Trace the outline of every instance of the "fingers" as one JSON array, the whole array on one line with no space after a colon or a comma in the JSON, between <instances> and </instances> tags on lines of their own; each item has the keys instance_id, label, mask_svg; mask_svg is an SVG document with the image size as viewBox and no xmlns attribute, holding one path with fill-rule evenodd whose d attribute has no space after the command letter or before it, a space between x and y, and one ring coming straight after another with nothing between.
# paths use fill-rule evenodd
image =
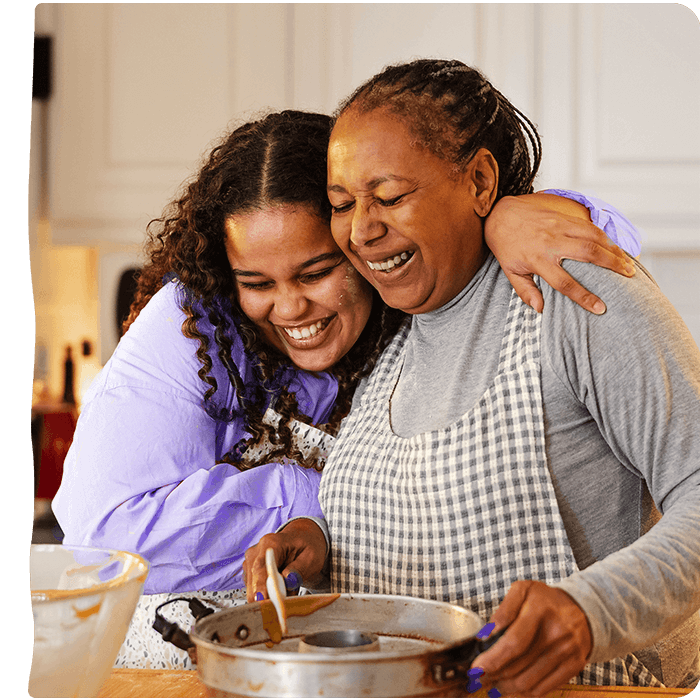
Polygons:
<instances>
[{"instance_id":1,"label":"fingers","mask_svg":"<svg viewBox=\"0 0 700 700\"><path fill-rule=\"evenodd\" d=\"M591 223L585 222L572 222L569 230L556 238L555 243L550 252L560 260L567 259L590 263L603 267L624 276L631 277L635 275L635 268L632 259L620 248L609 240L601 230Z\"/></svg>"},{"instance_id":2,"label":"fingers","mask_svg":"<svg viewBox=\"0 0 700 700\"><path fill-rule=\"evenodd\" d=\"M596 227L590 224L601 236L595 240L590 242L580 241L578 252L572 250L566 257L575 260L592 263L608 269L624 276L631 277L635 275L635 268L632 259L623 250L613 243Z\"/></svg>"},{"instance_id":3,"label":"fingers","mask_svg":"<svg viewBox=\"0 0 700 700\"><path fill-rule=\"evenodd\" d=\"M612 242L603 231L591 222L585 207L569 199L547 194L536 194L501 198L487 218L484 231L485 241L496 257L521 299L539 312L543 309L542 295L531 282L533 274L539 275L556 290L565 295L591 313L600 314L605 312L605 303L581 285L560 267L562 260L567 259L594 264L628 277L635 275L634 263L623 250Z\"/></svg>"},{"instance_id":4,"label":"fingers","mask_svg":"<svg viewBox=\"0 0 700 700\"><path fill-rule=\"evenodd\" d=\"M507 593L497 608L492 615L490 620L494 625L494 632L497 632L508 627L514 623L518 617L523 606L530 592L530 588L534 582L530 581L515 581L511 585Z\"/></svg>"},{"instance_id":5,"label":"fingers","mask_svg":"<svg viewBox=\"0 0 700 700\"><path fill-rule=\"evenodd\" d=\"M598 315L605 313L606 305L600 298L588 290L582 285L556 262L541 262L538 266L540 270L539 274L552 288L573 301L589 312ZM522 301L530 306L538 313L542 313L544 306L544 301L542 293L533 280L531 274L521 274L504 270L511 284Z\"/></svg>"},{"instance_id":6,"label":"fingers","mask_svg":"<svg viewBox=\"0 0 700 700\"><path fill-rule=\"evenodd\" d=\"M478 656L473 663L473 669L483 669L484 673L480 680L484 686L495 686L501 693L523 697L542 696L579 673L587 661L592 645L590 631L585 614L565 592L536 581L521 581L513 584L503 601L492 617L496 630L507 628L500 639L490 648Z\"/></svg>"},{"instance_id":7,"label":"fingers","mask_svg":"<svg viewBox=\"0 0 700 700\"><path fill-rule=\"evenodd\" d=\"M531 642L529 653L520 655L498 673L486 672L479 678L483 687L496 687L501 694L522 697L543 697L553 689L565 683L578 674L585 663L573 647L567 645L562 641L548 645L544 644L542 636L539 636ZM505 633L498 644L505 641Z\"/></svg>"},{"instance_id":8,"label":"fingers","mask_svg":"<svg viewBox=\"0 0 700 700\"><path fill-rule=\"evenodd\" d=\"M267 573L265 558L265 554L268 548L272 548L275 553L275 558L279 566L283 559L283 544L280 537L275 534L269 534L262 537L258 543L246 551L243 567L247 592L247 602L268 598L266 585Z\"/></svg>"},{"instance_id":9,"label":"fingers","mask_svg":"<svg viewBox=\"0 0 700 700\"><path fill-rule=\"evenodd\" d=\"M544 304L544 300L541 292L533 280L531 275L523 275L504 270L504 272L508 278L511 284L522 301L530 306L539 313L543 312Z\"/></svg>"},{"instance_id":10,"label":"fingers","mask_svg":"<svg viewBox=\"0 0 700 700\"><path fill-rule=\"evenodd\" d=\"M243 567L248 602L267 598L268 594L266 586L267 574L265 559L267 548L273 549L278 569L284 578L288 594L296 594L304 581L311 584L321 576L326 556L326 541L322 531L315 523L307 519L300 519L290 523L278 533L264 535L257 544L246 551Z\"/></svg>"},{"instance_id":11,"label":"fingers","mask_svg":"<svg viewBox=\"0 0 700 700\"><path fill-rule=\"evenodd\" d=\"M586 310L596 315L600 315L606 312L605 302L584 287L564 269L558 265L554 264L548 264L542 268L540 275L551 287L570 299Z\"/></svg>"},{"instance_id":12,"label":"fingers","mask_svg":"<svg viewBox=\"0 0 700 700\"><path fill-rule=\"evenodd\" d=\"M567 259L596 264L628 277L634 276L635 268L631 259L619 248L605 238L602 242L594 240L584 241L579 238L569 238L569 236L558 239L556 247L552 247L545 255L541 254L530 263L532 270L525 274L521 272L522 266L517 272L503 269L521 299L540 313L543 307L542 295L531 280L532 272L536 273L554 289L570 299L589 312L598 315L605 313L606 307L604 301L584 287L561 266L562 260ZM591 227L601 233L593 224L575 224L584 228Z\"/></svg>"},{"instance_id":13,"label":"fingers","mask_svg":"<svg viewBox=\"0 0 700 700\"><path fill-rule=\"evenodd\" d=\"M293 569L289 569L286 575L283 571L283 577L285 582L286 592L288 596L293 596L298 594L303 582L303 579L300 573Z\"/></svg>"}]
</instances>

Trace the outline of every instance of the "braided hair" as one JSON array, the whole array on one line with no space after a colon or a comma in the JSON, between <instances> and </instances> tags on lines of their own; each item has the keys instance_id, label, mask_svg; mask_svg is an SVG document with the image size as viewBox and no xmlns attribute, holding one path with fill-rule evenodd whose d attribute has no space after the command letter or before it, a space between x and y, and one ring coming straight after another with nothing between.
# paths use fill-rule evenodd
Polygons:
<instances>
[{"instance_id":1,"label":"braided hair","mask_svg":"<svg viewBox=\"0 0 700 700\"><path fill-rule=\"evenodd\" d=\"M331 211L326 192L326 159L331 120L327 115L289 110L269 115L236 128L211 150L200 170L175 201L169 203L162 216L148 223L147 262L139 276L136 294L123 328L125 333L154 294L168 281L178 280L180 293L179 302L186 316L181 328L184 336L198 341L198 374L203 383L203 406L209 415L219 421L232 421L243 415L249 437L234 445L220 460L244 469L288 457L307 467L322 469L316 459L306 460L293 445L291 420L312 421L299 410L295 396L286 389L295 371L288 357L263 341L262 334L241 310L225 247L225 222L230 216L287 204L305 206L329 223ZM359 379L370 372L379 354L402 322L404 316L386 306L374 291L371 315L360 337L348 353L329 370L338 379L338 398L325 430L335 435L342 417L349 411L352 395ZM237 408L230 410L217 400L219 388L213 373L212 351L216 353L235 392ZM253 377L242 378L230 352L239 337L253 371ZM274 410L282 416L276 429L262 422L264 412L273 396L277 397ZM247 448L263 444L269 448L253 461L243 458ZM203 326L208 322L213 330L207 332Z\"/></svg>"},{"instance_id":2,"label":"braided hair","mask_svg":"<svg viewBox=\"0 0 700 700\"><path fill-rule=\"evenodd\" d=\"M411 62L389 66L362 85L341 104L335 115L335 120L351 108L362 113L384 108L406 119L418 145L463 169L481 147L492 153L499 166L499 181L496 200L503 196L533 193L534 180L541 161L541 142L535 126L524 114L510 103L479 71L456 60L420 59Z\"/></svg>"}]
</instances>

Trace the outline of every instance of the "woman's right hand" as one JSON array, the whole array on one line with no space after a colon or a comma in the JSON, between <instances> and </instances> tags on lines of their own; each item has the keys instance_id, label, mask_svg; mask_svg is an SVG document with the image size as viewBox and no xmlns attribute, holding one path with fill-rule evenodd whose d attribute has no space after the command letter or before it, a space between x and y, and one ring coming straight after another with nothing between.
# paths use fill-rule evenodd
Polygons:
<instances>
[{"instance_id":1,"label":"woman's right hand","mask_svg":"<svg viewBox=\"0 0 700 700\"><path fill-rule=\"evenodd\" d=\"M256 594L261 593L263 598L269 598L266 587L267 573L265 559L266 549L273 548L278 568L285 580L292 573L296 573L301 579L304 586L312 587L322 580L327 551L326 539L320 527L311 519L301 518L292 521L278 533L264 535L258 543L247 550L243 566L248 603L256 600Z\"/></svg>"}]
</instances>

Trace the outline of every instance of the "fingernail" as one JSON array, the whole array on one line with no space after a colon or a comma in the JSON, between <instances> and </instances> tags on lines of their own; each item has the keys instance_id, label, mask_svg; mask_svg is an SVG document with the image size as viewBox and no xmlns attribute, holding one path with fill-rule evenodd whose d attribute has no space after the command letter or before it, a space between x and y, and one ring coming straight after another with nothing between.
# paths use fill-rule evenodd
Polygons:
<instances>
[{"instance_id":1,"label":"fingernail","mask_svg":"<svg viewBox=\"0 0 700 700\"><path fill-rule=\"evenodd\" d=\"M261 601L264 600L264 596L262 592L256 592L255 596L255 600L257 601Z\"/></svg>"},{"instance_id":2,"label":"fingernail","mask_svg":"<svg viewBox=\"0 0 700 700\"><path fill-rule=\"evenodd\" d=\"M469 693L473 693L481 689L482 685L479 680L475 679L471 680L470 680L467 686L467 692Z\"/></svg>"},{"instance_id":3,"label":"fingernail","mask_svg":"<svg viewBox=\"0 0 700 700\"><path fill-rule=\"evenodd\" d=\"M490 622L486 624L480 631L476 633L475 637L478 639L485 639L489 637L493 631L495 627L495 623Z\"/></svg>"},{"instance_id":4,"label":"fingernail","mask_svg":"<svg viewBox=\"0 0 700 700\"><path fill-rule=\"evenodd\" d=\"M503 695L495 688L491 688L487 693L488 697L493 698L499 698Z\"/></svg>"},{"instance_id":5,"label":"fingernail","mask_svg":"<svg viewBox=\"0 0 700 700\"><path fill-rule=\"evenodd\" d=\"M285 579L285 585L288 590L292 590L300 588L300 579L299 575L295 572L290 572Z\"/></svg>"},{"instance_id":6,"label":"fingernail","mask_svg":"<svg viewBox=\"0 0 700 700\"><path fill-rule=\"evenodd\" d=\"M625 272L630 276L634 276L636 272L635 268L633 264L629 263L625 265Z\"/></svg>"},{"instance_id":7,"label":"fingernail","mask_svg":"<svg viewBox=\"0 0 700 700\"><path fill-rule=\"evenodd\" d=\"M475 667L473 668L472 668L467 671L467 675L471 678L477 678L483 675L485 671L481 668Z\"/></svg>"},{"instance_id":8,"label":"fingernail","mask_svg":"<svg viewBox=\"0 0 700 700\"><path fill-rule=\"evenodd\" d=\"M597 315L601 315L605 313L606 311L606 306L603 301L598 300L593 306L593 312Z\"/></svg>"}]
</instances>

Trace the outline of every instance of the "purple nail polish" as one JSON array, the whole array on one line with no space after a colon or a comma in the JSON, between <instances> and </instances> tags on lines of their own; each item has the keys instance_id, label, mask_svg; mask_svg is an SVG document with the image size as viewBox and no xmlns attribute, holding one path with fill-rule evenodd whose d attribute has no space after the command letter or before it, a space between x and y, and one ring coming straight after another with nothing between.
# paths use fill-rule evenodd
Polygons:
<instances>
[{"instance_id":1,"label":"purple nail polish","mask_svg":"<svg viewBox=\"0 0 700 700\"><path fill-rule=\"evenodd\" d=\"M295 572L290 572L285 579L285 585L288 590L292 590L300 588L300 580L298 574Z\"/></svg>"},{"instance_id":2,"label":"purple nail polish","mask_svg":"<svg viewBox=\"0 0 700 700\"><path fill-rule=\"evenodd\" d=\"M472 668L467 671L467 675L471 678L477 678L483 675L484 674L484 670L483 669L478 667L473 667L475 668Z\"/></svg>"},{"instance_id":3,"label":"purple nail polish","mask_svg":"<svg viewBox=\"0 0 700 700\"><path fill-rule=\"evenodd\" d=\"M493 631L495 627L495 623L487 623L480 631L476 633L475 637L482 640L489 637Z\"/></svg>"},{"instance_id":4,"label":"purple nail polish","mask_svg":"<svg viewBox=\"0 0 700 700\"><path fill-rule=\"evenodd\" d=\"M255 600L257 601L261 601L264 600L264 596L262 592L256 592L255 596Z\"/></svg>"},{"instance_id":5,"label":"purple nail polish","mask_svg":"<svg viewBox=\"0 0 700 700\"><path fill-rule=\"evenodd\" d=\"M473 693L481 689L482 685L479 680L475 679L473 679L469 681L467 688L467 692L469 693Z\"/></svg>"},{"instance_id":6,"label":"purple nail polish","mask_svg":"<svg viewBox=\"0 0 700 700\"><path fill-rule=\"evenodd\" d=\"M493 698L499 698L503 695L495 688L491 688L487 693L488 697Z\"/></svg>"}]
</instances>

